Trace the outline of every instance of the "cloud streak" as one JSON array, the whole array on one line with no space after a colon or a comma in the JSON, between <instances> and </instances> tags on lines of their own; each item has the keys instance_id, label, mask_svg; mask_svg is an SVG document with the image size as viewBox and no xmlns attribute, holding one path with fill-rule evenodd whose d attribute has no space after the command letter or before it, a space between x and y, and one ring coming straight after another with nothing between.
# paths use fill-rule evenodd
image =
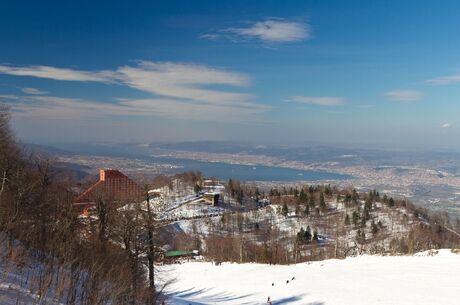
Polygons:
<instances>
[{"instance_id":1,"label":"cloud streak","mask_svg":"<svg viewBox=\"0 0 460 305\"><path fill-rule=\"evenodd\" d=\"M425 83L432 85L446 85L456 83L460 83L460 74L456 74L456 75L445 76L439 77L425 81Z\"/></svg>"},{"instance_id":2,"label":"cloud streak","mask_svg":"<svg viewBox=\"0 0 460 305\"><path fill-rule=\"evenodd\" d=\"M43 95L49 93L47 92L39 89L28 87L23 87L25 88L20 88L22 92L27 94L34 95Z\"/></svg>"},{"instance_id":3,"label":"cloud streak","mask_svg":"<svg viewBox=\"0 0 460 305\"><path fill-rule=\"evenodd\" d=\"M229 92L227 91L207 89L206 86L215 85L225 85L235 87L242 87L250 85L250 81L247 76L237 73L207 67L207 66L191 64L181 64L166 62L154 62L142 61L136 66L125 66L118 69L119 79L126 85L133 88L160 96L214 103L227 104L244 104L252 98L249 94Z\"/></svg>"},{"instance_id":4,"label":"cloud streak","mask_svg":"<svg viewBox=\"0 0 460 305\"><path fill-rule=\"evenodd\" d=\"M422 98L423 97L423 93L418 91L412 90L392 90L394 91L389 91L384 93L385 96L389 99L393 101L408 102L416 101Z\"/></svg>"},{"instance_id":5,"label":"cloud streak","mask_svg":"<svg viewBox=\"0 0 460 305\"><path fill-rule=\"evenodd\" d=\"M324 106L336 106L343 105L345 102L343 98L341 97L328 97L308 96L293 96L289 98L285 101L300 103L303 104L310 104Z\"/></svg>"},{"instance_id":6,"label":"cloud streak","mask_svg":"<svg viewBox=\"0 0 460 305\"><path fill-rule=\"evenodd\" d=\"M214 90L205 88L212 85L225 85L235 87L244 87L250 84L249 78L245 75L220 69L211 68L203 65L162 62L140 61L134 66L124 66L112 71L108 70L100 71L85 71L45 66L37 66L15 67L0 65L0 73L17 76L25 76L57 80L62 81L94 82L123 85L160 96L216 103L244 103L252 98L251 95L220 90Z\"/></svg>"},{"instance_id":7,"label":"cloud streak","mask_svg":"<svg viewBox=\"0 0 460 305\"><path fill-rule=\"evenodd\" d=\"M244 40L256 40L268 43L285 43L302 41L311 38L311 27L305 22L293 21L277 18L271 18L265 20L249 24L248 26L242 27L233 27L222 30L216 33L212 33L203 35L200 37L207 39L214 40L223 38L231 40L236 42Z\"/></svg>"},{"instance_id":8,"label":"cloud streak","mask_svg":"<svg viewBox=\"0 0 460 305\"><path fill-rule=\"evenodd\" d=\"M0 101L10 106L17 117L48 119L73 120L76 118L83 119L96 119L113 116L132 117L148 117L152 116L156 117L177 119L193 121L200 121L234 123L246 123L251 122L257 124L262 123L261 116L264 112L268 111L270 107L262 105L256 104L246 107L243 112L240 107L209 104L196 104L180 100L155 98L139 99L118 99L112 103L103 103L96 101L72 98L66 98L51 96L23 96L5 95L0 97Z\"/></svg>"},{"instance_id":9,"label":"cloud streak","mask_svg":"<svg viewBox=\"0 0 460 305\"><path fill-rule=\"evenodd\" d=\"M24 99L25 103L19 104L14 108L23 114L34 115L44 115L44 113L35 111L40 107L49 114L56 114L66 107L75 112L92 117L93 111L112 115L161 115L174 118L192 118L199 115L201 120L215 120L242 122L247 121L261 121L262 114L268 111L272 107L254 102L255 97L248 93L236 92L226 87L239 88L250 86L251 80L246 75L221 69L214 68L202 65L167 62L140 61L133 65L125 65L114 70L92 71L86 71L44 66L37 66L15 67L0 65L0 73L17 76L25 76L57 80L61 81L92 82L125 86L151 94L153 97L140 100L117 99L111 104L75 99L66 99L49 96L34 97L30 96ZM31 88L23 88L24 93L34 95L47 93ZM19 101L10 97L10 102ZM214 88L218 85L219 89Z\"/></svg>"},{"instance_id":10,"label":"cloud streak","mask_svg":"<svg viewBox=\"0 0 460 305\"><path fill-rule=\"evenodd\" d=\"M74 81L91 82L114 83L117 77L116 73L109 71L99 71L93 72L76 70L64 68L58 68L47 66L35 66L17 67L2 65L0 65L0 73L5 74L17 76L24 76L42 78L57 80L62 81Z\"/></svg>"}]
</instances>

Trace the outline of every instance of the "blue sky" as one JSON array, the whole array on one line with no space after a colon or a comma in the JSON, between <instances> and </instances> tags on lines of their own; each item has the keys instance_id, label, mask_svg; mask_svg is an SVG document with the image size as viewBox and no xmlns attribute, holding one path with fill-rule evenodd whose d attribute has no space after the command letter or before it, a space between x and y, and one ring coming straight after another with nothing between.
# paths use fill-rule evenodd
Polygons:
<instances>
[{"instance_id":1,"label":"blue sky","mask_svg":"<svg viewBox=\"0 0 460 305\"><path fill-rule=\"evenodd\" d=\"M282 144L318 142L328 144L362 144L394 147L459 148L460 106L458 99L460 95L460 2L456 1L380 1L165 1L84 1L63 3L59 1L2 1L0 15L0 100L12 107L14 127L19 138L28 142L45 143L106 141L133 142L200 140L235 140Z\"/></svg>"}]
</instances>

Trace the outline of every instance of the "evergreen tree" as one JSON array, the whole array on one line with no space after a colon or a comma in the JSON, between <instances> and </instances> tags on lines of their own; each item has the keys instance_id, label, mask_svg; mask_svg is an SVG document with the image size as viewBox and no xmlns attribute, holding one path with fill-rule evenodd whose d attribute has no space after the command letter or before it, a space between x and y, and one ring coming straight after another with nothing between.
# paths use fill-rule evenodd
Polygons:
<instances>
[{"instance_id":1,"label":"evergreen tree","mask_svg":"<svg viewBox=\"0 0 460 305\"><path fill-rule=\"evenodd\" d=\"M352 198L351 198L353 203L356 204L358 203L359 196L356 190L354 188L353 190L352 194Z\"/></svg>"},{"instance_id":2,"label":"evergreen tree","mask_svg":"<svg viewBox=\"0 0 460 305\"><path fill-rule=\"evenodd\" d=\"M390 207L394 207L395 203L393 198L391 196L388 203Z\"/></svg>"},{"instance_id":3,"label":"evergreen tree","mask_svg":"<svg viewBox=\"0 0 460 305\"><path fill-rule=\"evenodd\" d=\"M352 216L352 221L354 226L357 227L359 219L359 216L357 212L355 211L353 211Z\"/></svg>"},{"instance_id":4,"label":"evergreen tree","mask_svg":"<svg viewBox=\"0 0 460 305\"><path fill-rule=\"evenodd\" d=\"M321 210L324 210L322 211L326 210L326 204L324 199L324 195L322 191L320 194L320 206Z\"/></svg>"},{"instance_id":5,"label":"evergreen tree","mask_svg":"<svg viewBox=\"0 0 460 305\"><path fill-rule=\"evenodd\" d=\"M361 220L361 225L360 223L361 228L365 228L366 226L366 218L362 217Z\"/></svg>"},{"instance_id":6,"label":"evergreen tree","mask_svg":"<svg viewBox=\"0 0 460 305\"><path fill-rule=\"evenodd\" d=\"M314 199L312 195L310 195L309 198L309 203L308 203L310 207L310 208L314 208L315 206L315 204Z\"/></svg>"},{"instance_id":7,"label":"evergreen tree","mask_svg":"<svg viewBox=\"0 0 460 305\"><path fill-rule=\"evenodd\" d=\"M297 241L302 242L304 241L305 237L305 231L302 226L300 230L297 234Z\"/></svg>"},{"instance_id":8,"label":"evergreen tree","mask_svg":"<svg viewBox=\"0 0 460 305\"><path fill-rule=\"evenodd\" d=\"M230 192L231 197L234 197L235 193L233 181L232 179L229 179L228 184L229 194Z\"/></svg>"},{"instance_id":9,"label":"evergreen tree","mask_svg":"<svg viewBox=\"0 0 460 305\"><path fill-rule=\"evenodd\" d=\"M304 213L307 217L308 215L309 217L310 211L309 205L306 205L305 208Z\"/></svg>"},{"instance_id":10,"label":"evergreen tree","mask_svg":"<svg viewBox=\"0 0 460 305\"><path fill-rule=\"evenodd\" d=\"M308 198L307 197L306 193L305 193L303 188L302 188L299 195L298 200L301 203L307 203Z\"/></svg>"},{"instance_id":11,"label":"evergreen tree","mask_svg":"<svg viewBox=\"0 0 460 305\"><path fill-rule=\"evenodd\" d=\"M382 199L384 203L388 203L388 198L386 194L384 194L383 199Z\"/></svg>"},{"instance_id":12,"label":"evergreen tree","mask_svg":"<svg viewBox=\"0 0 460 305\"><path fill-rule=\"evenodd\" d=\"M284 203L282 207L282 211L281 212L283 216L287 216L289 212L288 208L286 203Z\"/></svg>"},{"instance_id":13,"label":"evergreen tree","mask_svg":"<svg viewBox=\"0 0 460 305\"><path fill-rule=\"evenodd\" d=\"M310 226L307 226L307 228L305 232L305 239L308 243L309 242L312 240L312 235Z\"/></svg>"},{"instance_id":14,"label":"evergreen tree","mask_svg":"<svg viewBox=\"0 0 460 305\"><path fill-rule=\"evenodd\" d=\"M318 241L318 233L316 229L315 229L313 233L312 240L314 241Z\"/></svg>"},{"instance_id":15,"label":"evergreen tree","mask_svg":"<svg viewBox=\"0 0 460 305\"><path fill-rule=\"evenodd\" d=\"M362 219L363 218L365 220L369 220L370 218L370 213L368 208L366 206L363 211Z\"/></svg>"},{"instance_id":16,"label":"evergreen tree","mask_svg":"<svg viewBox=\"0 0 460 305\"><path fill-rule=\"evenodd\" d=\"M364 231L365 230L358 229L356 237L356 240L361 244L365 242L366 238Z\"/></svg>"},{"instance_id":17,"label":"evergreen tree","mask_svg":"<svg viewBox=\"0 0 460 305\"><path fill-rule=\"evenodd\" d=\"M236 201L237 199L237 202L241 205L243 205L243 199L244 195L243 190L238 190L240 191L236 192L237 196Z\"/></svg>"},{"instance_id":18,"label":"evergreen tree","mask_svg":"<svg viewBox=\"0 0 460 305\"><path fill-rule=\"evenodd\" d=\"M378 227L374 221L375 220L372 220L371 227L372 234L375 235L377 234L379 229L378 228Z\"/></svg>"},{"instance_id":19,"label":"evergreen tree","mask_svg":"<svg viewBox=\"0 0 460 305\"><path fill-rule=\"evenodd\" d=\"M328 196L332 195L332 190L330 185L327 185L325 188L324 193Z\"/></svg>"},{"instance_id":20,"label":"evergreen tree","mask_svg":"<svg viewBox=\"0 0 460 305\"><path fill-rule=\"evenodd\" d=\"M256 201L258 201L260 196L260 193L258 188L256 187L255 191L255 195L254 193Z\"/></svg>"},{"instance_id":21,"label":"evergreen tree","mask_svg":"<svg viewBox=\"0 0 460 305\"><path fill-rule=\"evenodd\" d=\"M365 209L371 210L372 209L372 205L373 201L372 197L367 196L369 197L366 198L365 205Z\"/></svg>"},{"instance_id":22,"label":"evergreen tree","mask_svg":"<svg viewBox=\"0 0 460 305\"><path fill-rule=\"evenodd\" d=\"M351 200L352 202L352 197L351 195L347 193L345 196L344 202L346 205L350 204Z\"/></svg>"}]
</instances>

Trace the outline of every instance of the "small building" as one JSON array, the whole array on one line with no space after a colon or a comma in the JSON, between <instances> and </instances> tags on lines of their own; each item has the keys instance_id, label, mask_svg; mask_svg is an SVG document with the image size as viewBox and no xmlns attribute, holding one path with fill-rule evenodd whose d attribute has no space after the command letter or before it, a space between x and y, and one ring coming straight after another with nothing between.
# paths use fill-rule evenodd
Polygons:
<instances>
[{"instance_id":1,"label":"small building","mask_svg":"<svg viewBox=\"0 0 460 305\"><path fill-rule=\"evenodd\" d=\"M202 191L206 193L207 192L222 193L225 189L225 188L220 182L216 180L207 179L203 181L202 186Z\"/></svg>"},{"instance_id":2,"label":"small building","mask_svg":"<svg viewBox=\"0 0 460 305\"><path fill-rule=\"evenodd\" d=\"M188 251L184 250L171 250L166 252L165 251L164 257L165 259L170 261L182 258L187 258L194 257L199 255L199 251L197 250Z\"/></svg>"},{"instance_id":3,"label":"small building","mask_svg":"<svg viewBox=\"0 0 460 305\"><path fill-rule=\"evenodd\" d=\"M213 206L217 206L219 201L220 194L215 192L205 192L202 197L204 202Z\"/></svg>"},{"instance_id":4,"label":"small building","mask_svg":"<svg viewBox=\"0 0 460 305\"><path fill-rule=\"evenodd\" d=\"M264 207L268 205L270 205L270 200L269 200L265 198L261 199L260 198L257 202L257 206L260 207Z\"/></svg>"},{"instance_id":5,"label":"small building","mask_svg":"<svg viewBox=\"0 0 460 305\"><path fill-rule=\"evenodd\" d=\"M131 179L119 171L112 169L101 169L99 173L99 181L94 184L76 198L74 205L76 207L81 207L85 215L91 207L95 206L96 200L103 199L113 202L126 203L122 201L129 201L134 202L143 199L143 192L139 185L138 185Z\"/></svg>"}]
</instances>

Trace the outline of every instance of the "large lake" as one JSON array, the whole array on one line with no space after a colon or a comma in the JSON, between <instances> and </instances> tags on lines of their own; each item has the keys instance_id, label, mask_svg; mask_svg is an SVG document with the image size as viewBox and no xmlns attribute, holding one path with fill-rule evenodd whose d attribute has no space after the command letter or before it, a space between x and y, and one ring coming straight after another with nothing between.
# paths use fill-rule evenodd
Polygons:
<instances>
[{"instance_id":1,"label":"large lake","mask_svg":"<svg viewBox=\"0 0 460 305\"><path fill-rule=\"evenodd\" d=\"M180 166L180 168L172 169L172 172L195 171L200 170L206 177L215 177L223 180L234 179L245 181L305 181L328 180L340 180L351 179L352 176L330 172L304 170L300 170L288 168L254 165L256 166L246 165L242 165L214 162L207 162L183 159L161 158L154 158L154 160L163 163L163 162Z\"/></svg>"}]
</instances>

